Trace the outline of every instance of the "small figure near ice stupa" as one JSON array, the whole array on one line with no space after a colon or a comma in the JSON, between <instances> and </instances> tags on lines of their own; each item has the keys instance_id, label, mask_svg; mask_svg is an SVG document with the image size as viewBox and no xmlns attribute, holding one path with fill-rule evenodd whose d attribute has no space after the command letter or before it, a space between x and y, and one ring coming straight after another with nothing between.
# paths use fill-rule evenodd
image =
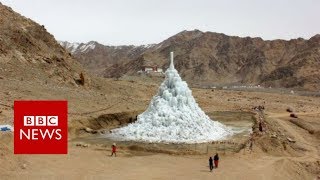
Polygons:
<instances>
[{"instance_id":1,"label":"small figure near ice stupa","mask_svg":"<svg viewBox=\"0 0 320 180\"><path fill-rule=\"evenodd\" d=\"M213 160L211 156L209 159L209 164L210 172L212 172L213 166Z\"/></svg>"},{"instance_id":2,"label":"small figure near ice stupa","mask_svg":"<svg viewBox=\"0 0 320 180\"><path fill-rule=\"evenodd\" d=\"M112 148L112 153L111 155L112 157L114 153L115 156L116 158L116 148L117 150L116 145L117 144L113 143Z\"/></svg>"},{"instance_id":3,"label":"small figure near ice stupa","mask_svg":"<svg viewBox=\"0 0 320 180\"><path fill-rule=\"evenodd\" d=\"M254 140L252 134L251 135L249 142L249 146L250 154L253 150L253 142Z\"/></svg>"},{"instance_id":4,"label":"small figure near ice stupa","mask_svg":"<svg viewBox=\"0 0 320 180\"><path fill-rule=\"evenodd\" d=\"M215 157L214 155L214 160L215 168L218 168L219 158L218 153L216 153Z\"/></svg>"},{"instance_id":5,"label":"small figure near ice stupa","mask_svg":"<svg viewBox=\"0 0 320 180\"><path fill-rule=\"evenodd\" d=\"M262 132L263 132L263 128L261 120L259 123L259 131Z\"/></svg>"}]
</instances>

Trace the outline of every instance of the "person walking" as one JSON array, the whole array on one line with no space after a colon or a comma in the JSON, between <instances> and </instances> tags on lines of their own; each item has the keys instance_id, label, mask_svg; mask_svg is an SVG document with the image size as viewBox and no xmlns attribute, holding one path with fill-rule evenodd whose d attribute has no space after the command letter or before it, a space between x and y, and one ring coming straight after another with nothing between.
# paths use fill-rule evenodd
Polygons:
<instances>
[{"instance_id":1,"label":"person walking","mask_svg":"<svg viewBox=\"0 0 320 180\"><path fill-rule=\"evenodd\" d=\"M111 156L113 156L114 153L115 157L116 157L116 145L117 144L113 143L112 148L112 152Z\"/></svg>"},{"instance_id":2,"label":"person walking","mask_svg":"<svg viewBox=\"0 0 320 180\"><path fill-rule=\"evenodd\" d=\"M249 149L250 153L253 151L253 146L254 140L253 135L254 134L250 133L249 145Z\"/></svg>"},{"instance_id":3,"label":"person walking","mask_svg":"<svg viewBox=\"0 0 320 180\"><path fill-rule=\"evenodd\" d=\"M260 120L259 125L259 131L262 132L263 132L262 120L261 122Z\"/></svg>"},{"instance_id":4,"label":"person walking","mask_svg":"<svg viewBox=\"0 0 320 180\"><path fill-rule=\"evenodd\" d=\"M209 164L210 172L212 172L213 166L213 161L212 157L209 157Z\"/></svg>"},{"instance_id":5,"label":"person walking","mask_svg":"<svg viewBox=\"0 0 320 180\"><path fill-rule=\"evenodd\" d=\"M250 152L251 153L253 149L253 140L251 139L249 144L249 148Z\"/></svg>"},{"instance_id":6,"label":"person walking","mask_svg":"<svg viewBox=\"0 0 320 180\"><path fill-rule=\"evenodd\" d=\"M214 160L215 168L218 168L219 157L217 152L215 156L214 155Z\"/></svg>"}]
</instances>

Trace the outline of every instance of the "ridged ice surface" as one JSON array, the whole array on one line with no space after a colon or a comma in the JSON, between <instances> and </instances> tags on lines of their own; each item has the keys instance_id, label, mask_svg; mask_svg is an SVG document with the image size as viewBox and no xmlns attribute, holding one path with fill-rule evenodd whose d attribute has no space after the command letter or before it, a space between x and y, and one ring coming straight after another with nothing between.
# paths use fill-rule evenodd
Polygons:
<instances>
[{"instance_id":1,"label":"ridged ice surface","mask_svg":"<svg viewBox=\"0 0 320 180\"><path fill-rule=\"evenodd\" d=\"M170 66L165 73L165 79L159 89L157 94L153 97L147 110L137 117L137 121L125 127L112 130L111 137L118 138L124 140L152 142L186 143L199 143L223 139L227 136L232 134L231 130L224 125L216 121L211 120L201 109L196 102L192 95L192 93L186 82L182 80L177 71L173 65L173 56L171 62Z\"/></svg>"}]
</instances>

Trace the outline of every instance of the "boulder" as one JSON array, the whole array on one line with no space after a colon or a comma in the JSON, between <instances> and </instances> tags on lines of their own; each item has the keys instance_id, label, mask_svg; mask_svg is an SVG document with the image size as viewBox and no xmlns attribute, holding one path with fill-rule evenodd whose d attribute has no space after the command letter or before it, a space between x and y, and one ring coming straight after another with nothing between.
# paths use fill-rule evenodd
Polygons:
<instances>
[{"instance_id":1,"label":"boulder","mask_svg":"<svg viewBox=\"0 0 320 180\"><path fill-rule=\"evenodd\" d=\"M288 112L292 113L293 111L293 109L289 107L285 110Z\"/></svg>"},{"instance_id":2,"label":"boulder","mask_svg":"<svg viewBox=\"0 0 320 180\"><path fill-rule=\"evenodd\" d=\"M94 130L88 127L83 128L84 131L88 133L95 134L99 132L96 130Z\"/></svg>"},{"instance_id":3,"label":"boulder","mask_svg":"<svg viewBox=\"0 0 320 180\"><path fill-rule=\"evenodd\" d=\"M76 146L81 147L89 147L89 144L79 143L77 143Z\"/></svg>"},{"instance_id":4,"label":"boulder","mask_svg":"<svg viewBox=\"0 0 320 180\"><path fill-rule=\"evenodd\" d=\"M295 113L291 113L290 116L290 117L294 118L298 118L298 117Z\"/></svg>"},{"instance_id":5,"label":"boulder","mask_svg":"<svg viewBox=\"0 0 320 180\"><path fill-rule=\"evenodd\" d=\"M84 130L88 133L92 133L93 129L92 129L88 127L84 128Z\"/></svg>"},{"instance_id":6,"label":"boulder","mask_svg":"<svg viewBox=\"0 0 320 180\"><path fill-rule=\"evenodd\" d=\"M287 137L287 140L292 143L293 143L297 142L289 137Z\"/></svg>"},{"instance_id":7,"label":"boulder","mask_svg":"<svg viewBox=\"0 0 320 180\"><path fill-rule=\"evenodd\" d=\"M271 138L277 138L277 134L273 134L272 133Z\"/></svg>"}]
</instances>

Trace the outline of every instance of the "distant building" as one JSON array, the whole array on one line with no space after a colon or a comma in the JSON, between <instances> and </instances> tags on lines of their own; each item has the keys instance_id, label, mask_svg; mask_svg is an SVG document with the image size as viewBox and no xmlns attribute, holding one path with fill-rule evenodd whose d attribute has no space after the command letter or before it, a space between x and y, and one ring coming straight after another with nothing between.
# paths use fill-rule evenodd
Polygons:
<instances>
[{"instance_id":1,"label":"distant building","mask_svg":"<svg viewBox=\"0 0 320 180\"><path fill-rule=\"evenodd\" d=\"M163 69L156 66L144 66L141 71L142 72L148 73L153 72L162 73L163 71Z\"/></svg>"},{"instance_id":2,"label":"distant building","mask_svg":"<svg viewBox=\"0 0 320 180\"><path fill-rule=\"evenodd\" d=\"M139 74L145 74L149 76L156 76L163 77L164 75L163 69L158 67L159 66L143 66L141 70L138 71Z\"/></svg>"}]
</instances>

